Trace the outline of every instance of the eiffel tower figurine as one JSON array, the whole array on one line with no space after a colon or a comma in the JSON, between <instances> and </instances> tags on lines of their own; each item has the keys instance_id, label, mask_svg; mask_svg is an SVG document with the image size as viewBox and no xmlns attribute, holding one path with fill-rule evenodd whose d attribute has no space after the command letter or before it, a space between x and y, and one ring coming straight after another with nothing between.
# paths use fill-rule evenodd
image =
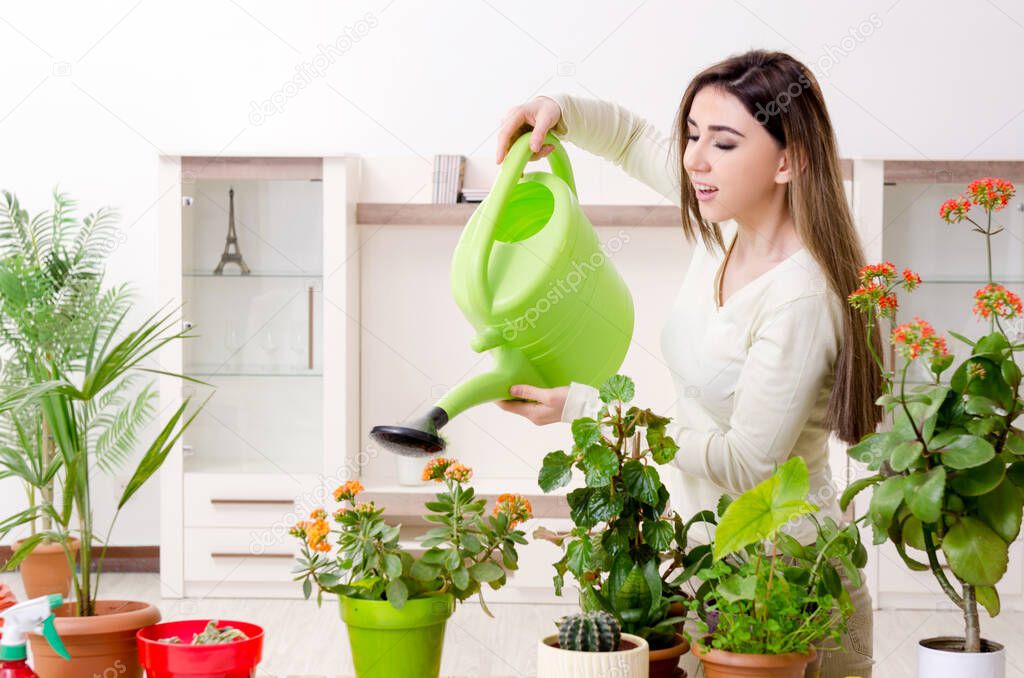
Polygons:
<instances>
[{"instance_id":1,"label":"eiffel tower figurine","mask_svg":"<svg viewBox=\"0 0 1024 678\"><path fill-rule=\"evenodd\" d=\"M250 274L250 269L244 261L238 246L234 220L234 212L233 197L234 193L233 188L229 190L229 217L228 232L226 240L225 247L220 260L214 271L214 275L223 275L223 270L226 263L237 263L241 269L241 274L246 275ZM230 251L233 246L234 252Z\"/></svg>"}]
</instances>

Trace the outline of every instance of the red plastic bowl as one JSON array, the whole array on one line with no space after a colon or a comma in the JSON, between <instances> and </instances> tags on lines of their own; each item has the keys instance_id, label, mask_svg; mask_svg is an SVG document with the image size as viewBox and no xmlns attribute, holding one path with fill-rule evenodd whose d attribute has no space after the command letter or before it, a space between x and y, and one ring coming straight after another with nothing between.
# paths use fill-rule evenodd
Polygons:
<instances>
[{"instance_id":1,"label":"red plastic bowl","mask_svg":"<svg viewBox=\"0 0 1024 678\"><path fill-rule=\"evenodd\" d=\"M263 629L255 624L228 620L218 620L218 627L231 626L238 629L247 635L249 639L214 645L188 645L194 635L203 631L209 620L186 620L158 624L140 629L136 635L139 658L148 678L255 678L257 667L262 657ZM174 635L182 640L182 644L171 644L157 641Z\"/></svg>"}]
</instances>

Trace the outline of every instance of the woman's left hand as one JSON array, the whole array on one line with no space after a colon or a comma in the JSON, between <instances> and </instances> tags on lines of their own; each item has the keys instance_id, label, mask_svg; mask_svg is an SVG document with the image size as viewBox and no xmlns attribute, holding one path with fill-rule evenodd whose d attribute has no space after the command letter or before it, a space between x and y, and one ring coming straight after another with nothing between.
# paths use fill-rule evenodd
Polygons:
<instances>
[{"instance_id":1,"label":"woman's left hand","mask_svg":"<svg viewBox=\"0 0 1024 678\"><path fill-rule=\"evenodd\" d=\"M536 425L540 426L561 421L561 417L569 391L569 386L544 389L528 385L515 385L510 388L510 395L527 399L533 402L528 402L509 400L499 400L494 402L502 409L524 417Z\"/></svg>"}]
</instances>

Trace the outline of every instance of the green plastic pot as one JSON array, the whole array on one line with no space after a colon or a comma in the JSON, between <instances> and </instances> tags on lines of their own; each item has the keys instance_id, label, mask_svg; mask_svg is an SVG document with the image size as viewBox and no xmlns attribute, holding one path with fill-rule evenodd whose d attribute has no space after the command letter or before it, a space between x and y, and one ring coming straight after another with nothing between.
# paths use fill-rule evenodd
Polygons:
<instances>
[{"instance_id":1,"label":"green plastic pot","mask_svg":"<svg viewBox=\"0 0 1024 678\"><path fill-rule=\"evenodd\" d=\"M375 601L344 597L340 598L341 616L347 628L357 678L435 678L439 676L446 623L456 607L453 595L445 594L408 600L401 609L396 609L387 601Z\"/></svg>"}]
</instances>

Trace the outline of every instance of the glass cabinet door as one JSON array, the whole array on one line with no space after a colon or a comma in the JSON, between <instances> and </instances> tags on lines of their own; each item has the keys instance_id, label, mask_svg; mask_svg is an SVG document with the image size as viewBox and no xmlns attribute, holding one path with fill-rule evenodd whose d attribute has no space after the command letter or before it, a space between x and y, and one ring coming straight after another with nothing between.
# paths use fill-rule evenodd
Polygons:
<instances>
[{"instance_id":1,"label":"glass cabinet door","mask_svg":"<svg viewBox=\"0 0 1024 678\"><path fill-rule=\"evenodd\" d=\"M182 244L184 317L195 337L184 342L183 373L215 387L217 392L184 436L184 470L188 472L319 473L323 464L322 301L323 223L322 182L306 180L247 180L197 179L183 186ZM186 381L184 393L202 400L210 391L210 387Z\"/></svg>"}]
</instances>

